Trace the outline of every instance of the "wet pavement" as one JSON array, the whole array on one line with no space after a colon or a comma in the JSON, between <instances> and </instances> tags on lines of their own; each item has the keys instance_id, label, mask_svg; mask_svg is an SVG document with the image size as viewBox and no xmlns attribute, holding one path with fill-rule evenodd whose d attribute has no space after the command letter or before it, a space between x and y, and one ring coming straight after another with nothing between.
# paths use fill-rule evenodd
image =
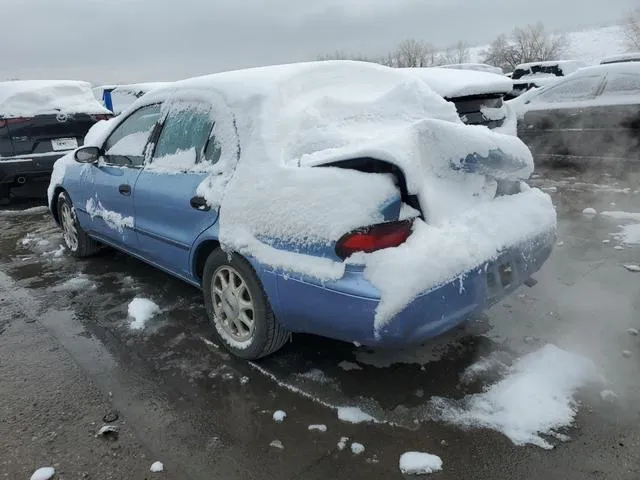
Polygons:
<instances>
[{"instance_id":1,"label":"wet pavement","mask_svg":"<svg viewBox=\"0 0 640 480\"><path fill-rule=\"evenodd\" d=\"M18 298L23 311L47 329L102 392L111 392L110 401L126 418L145 449L164 462L168 473L183 479L242 478L309 479L402 478L397 461L404 451L425 451L442 457L444 470L430 477L437 479L640 479L640 339L627 334L629 328L640 328L640 274L625 270L624 264L640 264L640 245L621 245L614 235L624 221L582 214L584 207L640 213L640 174L632 173L621 179L600 173L544 169L530 181L552 195L559 215L558 246L537 277L538 285L524 288L461 328L424 345L403 351L373 351L330 340L300 334L278 354L255 363L233 359L214 343L202 304L200 291L123 254L107 249L94 258L77 261L60 249L61 236L44 207L25 200L0 211L0 271L6 275L0 285L1 294ZM503 434L487 429L465 429L436 420L429 399L434 396L457 399L482 390L495 379L495 371L465 383L460 379L467 368L481 358L497 354L507 363L548 343L588 356L599 368L607 386L619 396L616 403L603 402L599 395L602 385L582 389L575 424L564 432L571 440L551 439L553 451L531 446L516 446ZM126 306L136 296L153 299L163 310L139 331L131 330ZM379 421L372 424L350 424L339 420L335 408L355 405ZM367 450L360 455L336 447L341 436L363 444ZM284 423L273 422L272 413L280 408L288 413ZM327 432L308 431L310 424L326 424ZM280 440L285 449L269 447L273 440ZM15 315L3 328L24 320Z\"/></svg>"}]
</instances>

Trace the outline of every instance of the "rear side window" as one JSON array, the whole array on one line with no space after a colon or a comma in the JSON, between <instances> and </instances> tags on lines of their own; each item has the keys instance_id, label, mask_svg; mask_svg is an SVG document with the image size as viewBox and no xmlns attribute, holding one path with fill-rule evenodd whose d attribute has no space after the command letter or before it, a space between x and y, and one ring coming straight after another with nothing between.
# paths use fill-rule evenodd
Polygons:
<instances>
[{"instance_id":1,"label":"rear side window","mask_svg":"<svg viewBox=\"0 0 640 480\"><path fill-rule=\"evenodd\" d=\"M620 73L609 74L607 82L602 95L640 95L640 75Z\"/></svg>"},{"instance_id":2,"label":"rear side window","mask_svg":"<svg viewBox=\"0 0 640 480\"><path fill-rule=\"evenodd\" d=\"M181 104L172 109L167 116L156 145L151 165L165 169L182 171L190 168L203 159L212 160L216 155L216 144L215 139L208 140L214 123L212 117L210 107L202 104ZM219 147L217 155L219 156Z\"/></svg>"},{"instance_id":3,"label":"rear side window","mask_svg":"<svg viewBox=\"0 0 640 480\"><path fill-rule=\"evenodd\" d=\"M141 166L144 162L144 149L155 126L160 117L161 104L148 105L137 110L121 123L108 138L103 147L105 154L105 161L111 164L127 166Z\"/></svg>"},{"instance_id":4,"label":"rear side window","mask_svg":"<svg viewBox=\"0 0 640 480\"><path fill-rule=\"evenodd\" d=\"M569 79L557 85L549 87L546 91L535 98L532 102L547 102L551 103L577 101L589 99L594 97L601 83L602 76L583 76L576 78Z\"/></svg>"}]
</instances>

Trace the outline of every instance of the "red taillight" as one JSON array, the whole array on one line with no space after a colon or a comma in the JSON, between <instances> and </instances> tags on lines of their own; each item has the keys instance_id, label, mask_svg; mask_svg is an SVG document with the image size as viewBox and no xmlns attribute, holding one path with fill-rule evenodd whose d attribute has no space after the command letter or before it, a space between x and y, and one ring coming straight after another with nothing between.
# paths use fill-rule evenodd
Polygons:
<instances>
[{"instance_id":1,"label":"red taillight","mask_svg":"<svg viewBox=\"0 0 640 480\"><path fill-rule=\"evenodd\" d=\"M30 120L30 118L22 117L16 117L12 118L0 119L0 128L4 127L8 125L24 123Z\"/></svg>"},{"instance_id":2,"label":"red taillight","mask_svg":"<svg viewBox=\"0 0 640 480\"><path fill-rule=\"evenodd\" d=\"M348 233L341 238L336 245L336 253L340 258L344 259L357 252L369 253L386 248L396 247L405 242L410 235L412 230L413 220L404 220L374 225Z\"/></svg>"},{"instance_id":3,"label":"red taillight","mask_svg":"<svg viewBox=\"0 0 640 480\"><path fill-rule=\"evenodd\" d=\"M96 114L91 116L97 122L103 120L107 120L111 118L113 116L110 114Z\"/></svg>"}]
</instances>

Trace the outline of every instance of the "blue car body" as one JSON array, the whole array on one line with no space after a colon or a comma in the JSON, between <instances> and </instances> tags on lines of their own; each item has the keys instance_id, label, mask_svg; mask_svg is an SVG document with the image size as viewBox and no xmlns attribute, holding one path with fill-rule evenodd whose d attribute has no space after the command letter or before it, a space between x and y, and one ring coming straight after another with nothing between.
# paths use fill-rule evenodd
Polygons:
<instances>
[{"instance_id":1,"label":"blue car body","mask_svg":"<svg viewBox=\"0 0 640 480\"><path fill-rule=\"evenodd\" d=\"M365 278L363 266L347 264L343 276L336 280L322 282L301 274L282 271L248 257L260 281L278 322L291 332L304 332L369 346L396 346L416 343L445 332L496 302L520 286L536 272L550 255L555 236L555 230L547 230L519 245L514 245L457 277L420 294L378 331L373 326L381 295L377 288ZM168 174L152 170L146 162L134 167L104 163L81 164L67 158L63 176L53 176L51 187L51 209L57 221L56 200L60 192L66 192L73 203L79 224L90 236L103 243L119 249L199 288L203 286L202 275L203 263L208 253L219 245L219 208L195 208L190 199L196 198L198 186L206 179L208 172L181 171ZM335 244L307 245L303 251L281 239L263 239L277 248L336 260ZM397 219L401 202L399 196L378 207L385 219ZM145 153L154 146L163 125L159 120L145 145ZM116 120L112 131L139 107L133 107ZM471 157L463 166L470 169L479 160ZM99 212L113 212L118 216L113 218Z\"/></svg>"}]
</instances>

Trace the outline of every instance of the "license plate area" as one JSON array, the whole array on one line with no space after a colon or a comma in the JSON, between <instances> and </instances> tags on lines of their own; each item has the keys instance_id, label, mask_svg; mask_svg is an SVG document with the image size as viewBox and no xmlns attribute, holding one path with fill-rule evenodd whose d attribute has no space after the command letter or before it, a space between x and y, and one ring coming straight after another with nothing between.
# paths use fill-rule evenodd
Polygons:
<instances>
[{"instance_id":1,"label":"license plate area","mask_svg":"<svg viewBox=\"0 0 640 480\"><path fill-rule=\"evenodd\" d=\"M61 138L57 139L51 139L52 148L54 151L71 150L78 148L78 142L76 138Z\"/></svg>"}]
</instances>

